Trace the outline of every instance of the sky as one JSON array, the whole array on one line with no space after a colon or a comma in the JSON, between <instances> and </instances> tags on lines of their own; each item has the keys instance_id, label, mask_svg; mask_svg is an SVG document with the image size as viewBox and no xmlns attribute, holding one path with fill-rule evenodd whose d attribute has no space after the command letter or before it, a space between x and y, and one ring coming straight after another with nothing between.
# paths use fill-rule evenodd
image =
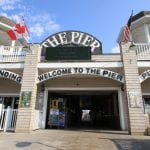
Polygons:
<instances>
[{"instance_id":1,"label":"sky","mask_svg":"<svg viewBox=\"0 0 150 150\"><path fill-rule=\"evenodd\" d=\"M77 30L88 33L96 37L100 41L102 42L103 53L107 53L118 52L118 44L115 42L119 34L121 27L126 24L131 13L133 9L133 16L141 11L150 11L150 4L149 0L0 0L0 15L5 16L13 20L17 23L21 22L22 16L23 16L29 29L30 33L30 42L35 43L41 43L45 39L51 35L61 31L72 30Z\"/></svg>"}]
</instances>

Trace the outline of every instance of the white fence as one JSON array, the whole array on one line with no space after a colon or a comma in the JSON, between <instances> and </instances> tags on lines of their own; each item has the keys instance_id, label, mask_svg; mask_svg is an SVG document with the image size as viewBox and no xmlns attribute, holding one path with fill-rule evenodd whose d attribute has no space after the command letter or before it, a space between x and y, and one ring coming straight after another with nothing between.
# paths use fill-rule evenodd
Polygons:
<instances>
[{"instance_id":1,"label":"white fence","mask_svg":"<svg viewBox=\"0 0 150 150\"><path fill-rule=\"evenodd\" d=\"M134 44L137 46L137 51L136 49L137 56L137 60L150 60L150 44L145 43L147 44L136 44L138 43Z\"/></svg>"},{"instance_id":2,"label":"white fence","mask_svg":"<svg viewBox=\"0 0 150 150\"><path fill-rule=\"evenodd\" d=\"M26 51L23 50L22 47L18 46L13 47L9 46L0 46L0 62L24 62L25 57L26 55Z\"/></svg>"},{"instance_id":3,"label":"white fence","mask_svg":"<svg viewBox=\"0 0 150 150\"><path fill-rule=\"evenodd\" d=\"M1 113L0 120L0 130L5 132L8 131L14 131L16 126L17 114L18 110L16 109L11 109L9 106L7 109L3 109Z\"/></svg>"}]
</instances>

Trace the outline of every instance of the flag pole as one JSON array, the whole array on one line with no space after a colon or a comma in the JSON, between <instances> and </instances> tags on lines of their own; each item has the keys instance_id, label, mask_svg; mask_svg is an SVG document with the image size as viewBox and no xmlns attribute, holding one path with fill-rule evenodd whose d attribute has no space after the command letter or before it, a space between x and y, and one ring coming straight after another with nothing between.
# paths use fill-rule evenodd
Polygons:
<instances>
[{"instance_id":1,"label":"flag pole","mask_svg":"<svg viewBox=\"0 0 150 150\"><path fill-rule=\"evenodd\" d=\"M29 36L30 38L30 33L27 25L25 21L24 16L22 16L22 20L28 35L28 37L25 37L24 35L25 40L27 41L27 45L26 45L22 48L26 49L27 52L29 49L29 53L31 49L30 48L31 45L33 45L32 41L31 43Z\"/></svg>"},{"instance_id":2,"label":"flag pole","mask_svg":"<svg viewBox=\"0 0 150 150\"><path fill-rule=\"evenodd\" d=\"M15 45L15 40L12 40L11 45L11 47L14 47Z\"/></svg>"},{"instance_id":3,"label":"flag pole","mask_svg":"<svg viewBox=\"0 0 150 150\"><path fill-rule=\"evenodd\" d=\"M132 12L128 20L126 25L124 26L123 31L123 37L122 42L128 43L126 42L132 42L133 40L132 41L131 27L132 19L133 13L133 9Z\"/></svg>"},{"instance_id":4,"label":"flag pole","mask_svg":"<svg viewBox=\"0 0 150 150\"><path fill-rule=\"evenodd\" d=\"M131 41L133 44L132 32L131 34L132 28L132 23L133 13L133 9L130 16L130 17L128 21L129 27L130 25L130 36L129 34L130 38L129 36L130 43Z\"/></svg>"}]
</instances>

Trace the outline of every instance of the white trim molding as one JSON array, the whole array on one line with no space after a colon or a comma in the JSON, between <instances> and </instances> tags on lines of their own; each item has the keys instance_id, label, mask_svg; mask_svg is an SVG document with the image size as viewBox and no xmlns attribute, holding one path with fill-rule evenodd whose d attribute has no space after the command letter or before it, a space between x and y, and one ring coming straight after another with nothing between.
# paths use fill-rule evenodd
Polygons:
<instances>
[{"instance_id":1,"label":"white trim molding","mask_svg":"<svg viewBox=\"0 0 150 150\"><path fill-rule=\"evenodd\" d=\"M42 69L47 68L53 68L51 69L57 68L61 68L76 67L88 67L86 66L90 67L94 67L109 68L109 67L118 68L123 67L123 63L121 62L116 62L112 61L114 62L58 62L52 63L54 62L50 63L49 62L45 63L38 63L37 67Z\"/></svg>"}]
</instances>

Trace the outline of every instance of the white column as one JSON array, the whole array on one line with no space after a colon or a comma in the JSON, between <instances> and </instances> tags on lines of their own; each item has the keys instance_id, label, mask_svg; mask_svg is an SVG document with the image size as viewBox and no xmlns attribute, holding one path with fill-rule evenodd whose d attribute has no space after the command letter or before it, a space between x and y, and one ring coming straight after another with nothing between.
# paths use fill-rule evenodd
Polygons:
<instances>
[{"instance_id":1,"label":"white column","mask_svg":"<svg viewBox=\"0 0 150 150\"><path fill-rule=\"evenodd\" d=\"M5 132L9 129L11 122L10 124L12 115L12 108L11 110L10 106L8 106L6 116L5 124L4 128L4 132Z\"/></svg>"},{"instance_id":2,"label":"white column","mask_svg":"<svg viewBox=\"0 0 150 150\"><path fill-rule=\"evenodd\" d=\"M2 103L0 103L0 116L1 118L2 110Z\"/></svg>"},{"instance_id":3,"label":"white column","mask_svg":"<svg viewBox=\"0 0 150 150\"><path fill-rule=\"evenodd\" d=\"M148 44L149 42L150 44L150 32L147 24L144 24L144 28L145 36Z\"/></svg>"},{"instance_id":4,"label":"white column","mask_svg":"<svg viewBox=\"0 0 150 150\"><path fill-rule=\"evenodd\" d=\"M0 98L0 117L1 117L3 106L2 108L3 104L3 100L1 96Z\"/></svg>"},{"instance_id":5,"label":"white column","mask_svg":"<svg viewBox=\"0 0 150 150\"><path fill-rule=\"evenodd\" d=\"M44 97L43 108L43 115L42 122L41 125L42 123L42 128L45 128L46 124L46 116L47 110L48 96L48 89L45 89L44 93Z\"/></svg>"},{"instance_id":6,"label":"white column","mask_svg":"<svg viewBox=\"0 0 150 150\"><path fill-rule=\"evenodd\" d=\"M123 105L122 92L120 88L118 91L118 96L119 108L120 118L120 122L121 130L126 130L125 119L124 113L125 114Z\"/></svg>"}]
</instances>

